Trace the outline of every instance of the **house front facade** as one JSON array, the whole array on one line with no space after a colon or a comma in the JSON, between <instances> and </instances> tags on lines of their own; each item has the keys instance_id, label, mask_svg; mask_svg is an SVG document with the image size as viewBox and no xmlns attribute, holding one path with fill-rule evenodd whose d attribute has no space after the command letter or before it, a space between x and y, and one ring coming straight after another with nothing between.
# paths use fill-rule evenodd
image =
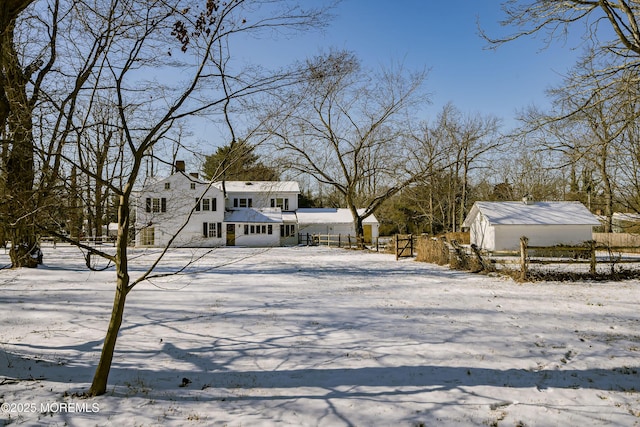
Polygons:
<instances>
[{"instance_id":1,"label":"house front facade","mask_svg":"<svg viewBox=\"0 0 640 427\"><path fill-rule=\"evenodd\" d=\"M225 205L224 195L218 187L199 180L197 177L179 171L166 178L158 180L151 178L145 182L144 191L140 193L135 206L136 212L135 228L136 232L136 246L157 247L164 247L168 245L176 247L215 247L223 245L225 241L224 225Z\"/></svg>"},{"instance_id":2,"label":"house front facade","mask_svg":"<svg viewBox=\"0 0 640 427\"><path fill-rule=\"evenodd\" d=\"M546 246L579 244L592 239L592 233L593 227L600 225L598 218L579 202L475 202L462 226L468 228L470 233L470 242L487 251L510 251L519 249L521 236L526 236L530 246Z\"/></svg>"},{"instance_id":3,"label":"house front facade","mask_svg":"<svg viewBox=\"0 0 640 427\"><path fill-rule=\"evenodd\" d=\"M297 245L299 233L346 234L354 235L352 220L343 214L345 210L331 210L324 215L322 223L305 221L309 216L298 208L299 184L292 181L245 181L207 182L200 180L196 174L187 174L181 169L165 179L147 178L136 200L135 245L141 247L200 247L243 246L264 247ZM373 217L365 223L365 230L377 238L377 221ZM300 229L302 223L306 231Z\"/></svg>"}]
</instances>

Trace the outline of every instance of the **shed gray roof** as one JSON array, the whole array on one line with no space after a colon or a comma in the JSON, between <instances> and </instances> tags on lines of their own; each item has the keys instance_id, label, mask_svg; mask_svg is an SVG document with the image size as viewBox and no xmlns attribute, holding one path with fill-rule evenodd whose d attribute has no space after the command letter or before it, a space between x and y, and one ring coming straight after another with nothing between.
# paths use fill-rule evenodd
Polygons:
<instances>
[{"instance_id":1,"label":"shed gray roof","mask_svg":"<svg viewBox=\"0 0 640 427\"><path fill-rule=\"evenodd\" d=\"M598 218L594 215L580 202L538 202L526 204L522 202L476 202L464 222L463 227L469 227L479 213L487 219L491 225L588 225L595 226L600 225Z\"/></svg>"}]
</instances>

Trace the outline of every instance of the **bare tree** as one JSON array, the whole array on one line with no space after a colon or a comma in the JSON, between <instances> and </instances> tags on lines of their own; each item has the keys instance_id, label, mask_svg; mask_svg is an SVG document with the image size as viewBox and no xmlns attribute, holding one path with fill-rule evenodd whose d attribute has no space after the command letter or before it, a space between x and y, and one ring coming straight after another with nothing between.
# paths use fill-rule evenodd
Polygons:
<instances>
[{"instance_id":1,"label":"bare tree","mask_svg":"<svg viewBox=\"0 0 640 427\"><path fill-rule=\"evenodd\" d=\"M538 33L544 33L546 44L558 39L566 40L570 32L576 33L582 31L581 39L590 42L598 56L606 56L612 53L625 61L627 67L635 66L640 55L640 29L637 20L640 10L640 6L635 0L577 0L555 1L535 1L515 0L502 3L502 8L506 17L500 24L506 27L515 28L515 33L502 37L494 37L482 32L483 36L495 46ZM583 23L582 30L576 28ZM611 39L611 29L615 35Z\"/></svg>"},{"instance_id":2,"label":"bare tree","mask_svg":"<svg viewBox=\"0 0 640 427\"><path fill-rule=\"evenodd\" d=\"M502 3L506 18L502 24L515 30L511 35L495 38L483 34L493 47L532 34L544 33L549 44L557 40L566 41L570 35L579 35L585 48L582 58L565 79L564 87L553 91L555 111L545 115L545 120L536 119L534 130L542 127L559 128L554 122L570 122L584 137L584 141L577 141L573 138L564 138L559 145L571 151L572 176L575 176L575 162L585 160L593 164L599 179L604 201L603 210L608 219L606 227L610 231L615 198L615 180L617 165L624 165L619 159L633 160L632 125L637 117L636 105L638 80L637 71L640 61L640 28L638 24L640 5L637 1L621 0L572 0L563 2L543 1L511 1ZM627 184L633 181L633 173L627 173ZM572 179L572 190L576 189L576 179ZM591 191L592 187L590 183L585 186ZM585 175L591 175L587 167Z\"/></svg>"},{"instance_id":3,"label":"bare tree","mask_svg":"<svg viewBox=\"0 0 640 427\"><path fill-rule=\"evenodd\" d=\"M449 148L449 164L452 169L452 187L449 193L449 197L451 201L450 206L452 210L451 219L451 231L458 231L467 213L469 198L470 175L474 169L482 167L484 163L490 160L495 153L503 144L499 131L500 123L496 117L478 115L464 115L455 107L451 104L447 104L442 110L438 117L436 128L439 136Z\"/></svg>"},{"instance_id":4,"label":"bare tree","mask_svg":"<svg viewBox=\"0 0 640 427\"><path fill-rule=\"evenodd\" d=\"M45 59L40 67L41 80L31 81L32 100L23 118L25 130L31 129L32 118L37 117L39 144L26 145L30 161L23 162L33 170L35 152L39 166L37 194L40 200L57 189L66 171L69 175L67 186L69 194L81 197L80 185L91 182L102 194L91 193L97 208L110 194L117 198L117 232L114 254L104 251L59 233L58 236L112 262L116 270L115 296L110 320L100 358L89 393L97 396L105 392L118 333L123 320L126 297L137 284L151 277L159 259L138 277L130 277L127 248L132 220L133 191L143 171L145 158L170 135L175 124L191 116L226 117L230 103L298 81L300 76L290 71L264 72L255 68L233 69L230 59L234 39L248 33L265 37L281 31L296 31L324 24L326 17L324 6L303 9L293 0L240 0L229 2L213 0L174 0L162 2L151 0L74 1L44 0L41 6L17 22L22 30L23 59L13 50L14 58L22 70L31 56ZM31 37L35 32L48 35L41 39ZM24 93L25 85L16 85ZM42 102L33 101L36 94ZM45 229L55 235L57 230ZM17 39L9 37L9 44Z\"/></svg>"},{"instance_id":5,"label":"bare tree","mask_svg":"<svg viewBox=\"0 0 640 427\"><path fill-rule=\"evenodd\" d=\"M35 0L7 0L0 7L0 139L2 143L2 158L1 171L3 198L0 208L3 240L7 239L11 241L10 256L13 267L33 267L37 265L31 254L37 246L36 234L34 224L34 214L38 209L34 187L35 176L34 163L34 146L32 110L38 101L43 77L54 63L51 57L56 56L52 47L49 51L50 59L45 62L41 57L33 57L26 61L21 61L19 45L16 41L16 21ZM57 17L57 1L52 6L52 14ZM56 36L55 27L50 31L50 39L54 40Z\"/></svg>"},{"instance_id":6,"label":"bare tree","mask_svg":"<svg viewBox=\"0 0 640 427\"><path fill-rule=\"evenodd\" d=\"M363 236L363 220L373 214L383 202L425 174L425 168L414 169L413 141L406 133L408 118L413 107L428 101L420 92L426 76L425 72L410 74L401 70L384 70L376 76L363 71L357 58L349 52L334 52L308 61L307 80L282 103L283 107L268 126L275 152L279 153L283 168L312 176L318 183L329 186L341 195L352 214L356 232L359 237Z\"/></svg>"}]
</instances>

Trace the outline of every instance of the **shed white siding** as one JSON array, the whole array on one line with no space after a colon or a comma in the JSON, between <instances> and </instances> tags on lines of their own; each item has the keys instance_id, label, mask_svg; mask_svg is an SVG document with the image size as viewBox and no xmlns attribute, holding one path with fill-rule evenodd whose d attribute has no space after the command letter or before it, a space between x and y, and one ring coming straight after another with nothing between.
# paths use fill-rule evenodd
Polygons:
<instances>
[{"instance_id":1,"label":"shed white siding","mask_svg":"<svg viewBox=\"0 0 640 427\"><path fill-rule=\"evenodd\" d=\"M495 234L494 245L495 246L492 250L518 250L520 246L520 238L525 235L528 239L528 245L533 246L552 246L564 244L569 245L579 244L592 239L592 226L576 225L542 225L510 226L506 225L504 226L495 226L493 230Z\"/></svg>"},{"instance_id":2,"label":"shed white siding","mask_svg":"<svg viewBox=\"0 0 640 427\"><path fill-rule=\"evenodd\" d=\"M469 229L470 233L470 242L477 245L480 248L493 251L496 250L495 246L495 228L491 226L485 215L479 214L475 221L471 222Z\"/></svg>"},{"instance_id":3,"label":"shed white siding","mask_svg":"<svg viewBox=\"0 0 640 427\"><path fill-rule=\"evenodd\" d=\"M471 243L476 245L480 248L491 251L510 250L518 250L520 243L520 237L527 236L530 246L552 246L562 244L578 244L592 239L592 233L593 227L599 225L598 219L593 215L579 202L543 202L533 203L511 202L476 202L462 225L469 228Z\"/></svg>"}]
</instances>

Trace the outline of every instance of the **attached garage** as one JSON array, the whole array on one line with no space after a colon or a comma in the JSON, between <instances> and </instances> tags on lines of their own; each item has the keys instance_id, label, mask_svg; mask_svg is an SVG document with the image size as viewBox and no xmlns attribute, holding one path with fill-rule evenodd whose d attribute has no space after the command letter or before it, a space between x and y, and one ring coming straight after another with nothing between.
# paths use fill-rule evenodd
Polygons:
<instances>
[{"instance_id":1,"label":"attached garage","mask_svg":"<svg viewBox=\"0 0 640 427\"><path fill-rule=\"evenodd\" d=\"M350 210L345 208L303 208L296 211L297 218L298 222L299 232L303 240L305 235L324 234L335 235L352 236L356 235L353 217ZM378 236L379 223L372 214L363 221L364 235L366 243L374 242Z\"/></svg>"}]
</instances>

